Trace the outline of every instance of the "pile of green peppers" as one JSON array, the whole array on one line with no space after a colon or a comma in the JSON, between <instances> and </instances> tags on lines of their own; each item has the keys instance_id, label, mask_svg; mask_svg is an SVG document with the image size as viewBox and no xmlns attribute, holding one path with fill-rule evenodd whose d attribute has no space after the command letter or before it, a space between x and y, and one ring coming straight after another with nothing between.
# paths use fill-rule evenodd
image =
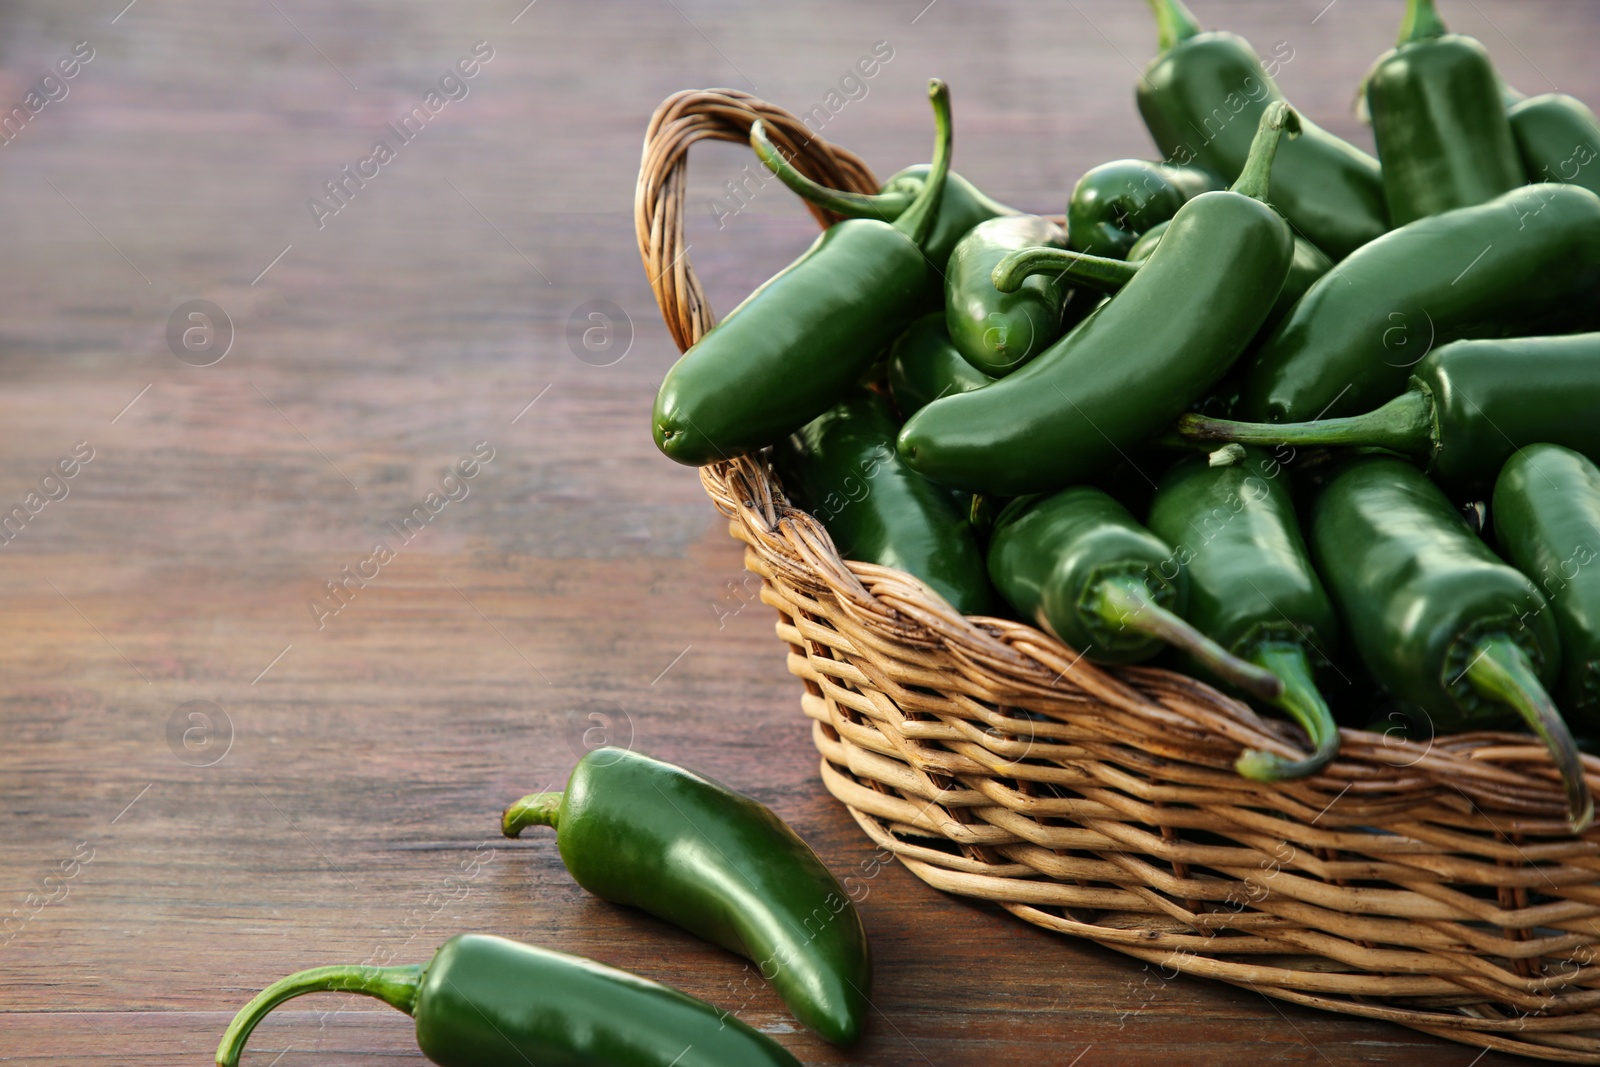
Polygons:
<instances>
[{"instance_id":1,"label":"pile of green peppers","mask_svg":"<svg viewBox=\"0 0 1600 1067\"><path fill-rule=\"evenodd\" d=\"M1587 569L1600 553L1600 179L1600 121L1581 101L1554 93L1528 99L1503 83L1483 43L1449 31L1433 0L1397 0L1397 44L1374 61L1357 92L1373 133L1370 153L1313 124L1287 104L1267 63L1242 36L1206 29L1181 0L1150 0L1159 44L1135 91L1159 158L1102 162L1068 185L1064 214L1050 218L1010 208L952 172L948 101L935 83L937 151L869 195L819 187L754 128L753 151L797 195L846 218L706 336L668 374L655 409L655 438L670 457L696 465L754 453L767 459L791 503L822 522L842 556L903 569L959 614L1005 613L1040 626L1091 663L1169 662L1299 725L1301 746L1239 753L1235 770L1262 782L1317 775L1338 752L1341 722L1363 726L1382 701L1431 733L1526 725L1552 753L1574 830L1593 817L1577 739L1600 741L1600 576Z\"/></svg>"}]
</instances>

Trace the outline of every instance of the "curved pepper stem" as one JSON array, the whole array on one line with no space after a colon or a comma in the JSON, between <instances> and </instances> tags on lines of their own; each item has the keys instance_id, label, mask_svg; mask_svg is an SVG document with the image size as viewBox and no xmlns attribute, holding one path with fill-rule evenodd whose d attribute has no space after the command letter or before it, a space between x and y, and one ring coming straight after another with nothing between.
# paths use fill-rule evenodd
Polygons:
<instances>
[{"instance_id":1,"label":"curved pepper stem","mask_svg":"<svg viewBox=\"0 0 1600 1067\"><path fill-rule=\"evenodd\" d=\"M1275 705L1288 713L1306 732L1314 749L1311 756L1297 760L1288 760L1273 753L1257 750L1246 750L1234 765L1241 776L1258 781L1269 782L1306 777L1319 771L1338 753L1340 734L1331 712L1315 683L1305 646L1293 641L1273 641L1260 644L1249 657L1250 661L1270 671L1283 682L1283 690Z\"/></svg>"},{"instance_id":2,"label":"curved pepper stem","mask_svg":"<svg viewBox=\"0 0 1600 1067\"><path fill-rule=\"evenodd\" d=\"M894 221L904 214L915 198L911 192L899 190L876 194L864 194L828 188L801 174L769 139L763 123L758 119L751 127L750 144L759 159L780 182L804 200L846 218L876 218L886 221Z\"/></svg>"},{"instance_id":3,"label":"curved pepper stem","mask_svg":"<svg viewBox=\"0 0 1600 1067\"><path fill-rule=\"evenodd\" d=\"M1163 52L1197 35L1202 31L1197 19L1180 0L1148 0L1157 20L1158 36L1158 47Z\"/></svg>"},{"instance_id":4,"label":"curved pepper stem","mask_svg":"<svg viewBox=\"0 0 1600 1067\"><path fill-rule=\"evenodd\" d=\"M1400 27L1397 42L1399 46L1444 35L1448 31L1437 11L1433 0L1408 0L1407 9Z\"/></svg>"},{"instance_id":5,"label":"curved pepper stem","mask_svg":"<svg viewBox=\"0 0 1600 1067\"><path fill-rule=\"evenodd\" d=\"M1299 114L1284 101L1275 101L1266 108L1261 117L1245 163L1238 178L1231 187L1231 191L1270 204L1268 193L1272 166L1283 132L1292 138L1298 136L1302 128Z\"/></svg>"},{"instance_id":6,"label":"curved pepper stem","mask_svg":"<svg viewBox=\"0 0 1600 1067\"><path fill-rule=\"evenodd\" d=\"M1128 575L1121 575L1100 580L1082 606L1108 625L1127 628L1165 642L1182 651L1223 680L1263 700L1276 703L1283 689L1283 682L1269 671L1240 659L1200 632L1184 619L1158 604L1143 579Z\"/></svg>"},{"instance_id":7,"label":"curved pepper stem","mask_svg":"<svg viewBox=\"0 0 1600 1067\"><path fill-rule=\"evenodd\" d=\"M936 138L935 147L928 175L922 188L906 210L892 225L921 248L936 221L950 169L953 135L948 85L936 77L929 81L929 97L934 113Z\"/></svg>"},{"instance_id":8,"label":"curved pepper stem","mask_svg":"<svg viewBox=\"0 0 1600 1067\"><path fill-rule=\"evenodd\" d=\"M1266 445L1380 447L1405 454L1425 458L1431 454L1435 446L1434 403L1430 394L1420 389L1411 389L1378 408L1361 415L1299 423L1247 423L1189 414L1179 417L1178 432L1190 442L1227 442Z\"/></svg>"},{"instance_id":9,"label":"curved pepper stem","mask_svg":"<svg viewBox=\"0 0 1600 1067\"><path fill-rule=\"evenodd\" d=\"M1103 293L1113 294L1127 284L1138 271L1138 264L1046 246L1019 249L1008 254L997 263L990 277L997 290L1006 293L1017 291L1029 276L1044 274Z\"/></svg>"},{"instance_id":10,"label":"curved pepper stem","mask_svg":"<svg viewBox=\"0 0 1600 1067\"><path fill-rule=\"evenodd\" d=\"M219 1044L216 1055L216 1067L236 1067L248 1037L261 1020L274 1008L288 999L315 992L349 992L374 997L409 1015L414 1014L417 994L424 968L419 965L385 967L344 965L315 968L295 973L270 985L238 1012L227 1028Z\"/></svg>"},{"instance_id":11,"label":"curved pepper stem","mask_svg":"<svg viewBox=\"0 0 1600 1067\"><path fill-rule=\"evenodd\" d=\"M559 811L564 794L559 792L548 792L528 795L515 802L506 809L502 818L502 833L509 838L518 838L523 829L536 825L558 828Z\"/></svg>"},{"instance_id":12,"label":"curved pepper stem","mask_svg":"<svg viewBox=\"0 0 1600 1067\"><path fill-rule=\"evenodd\" d=\"M1565 722L1544 688L1523 650L1507 635L1484 637L1475 647L1473 657L1464 674L1466 680L1482 697L1500 702L1514 709L1543 742L1550 753L1566 789L1569 824L1575 834L1587 829L1593 821L1594 805L1584 773L1578 748Z\"/></svg>"}]
</instances>

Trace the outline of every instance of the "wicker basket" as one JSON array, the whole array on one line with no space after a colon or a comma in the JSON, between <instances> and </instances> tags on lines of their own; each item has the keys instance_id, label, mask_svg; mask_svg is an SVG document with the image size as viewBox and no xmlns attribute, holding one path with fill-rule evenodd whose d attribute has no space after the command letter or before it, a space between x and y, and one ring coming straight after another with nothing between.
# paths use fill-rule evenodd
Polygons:
<instances>
[{"instance_id":1,"label":"wicker basket","mask_svg":"<svg viewBox=\"0 0 1600 1067\"><path fill-rule=\"evenodd\" d=\"M1402 1024L1453 1040L1556 1061L1600 1064L1600 833L1577 838L1564 831L1564 796L1547 753L1526 734L1474 733L1421 742L1345 729L1341 756L1315 778L1272 786L1242 780L1231 765L1246 746L1294 755L1304 736L1185 676L1149 668L1098 669L1040 630L1004 619L962 617L912 576L840 558L822 524L787 503L764 456L702 467L703 484L746 548L746 566L763 579L763 600L777 609L790 670L803 679L823 781L874 841L939 890L993 901L1028 922L1095 941L1171 971L1216 978L1293 1002ZM737 90L674 94L651 117L634 206L642 260L679 349L702 337L714 320L682 246L687 148L700 138L744 142L756 117L804 172L833 186L873 192L875 179L860 159L811 135L792 115ZM1592 788L1600 792L1600 761L1585 758Z\"/></svg>"}]
</instances>

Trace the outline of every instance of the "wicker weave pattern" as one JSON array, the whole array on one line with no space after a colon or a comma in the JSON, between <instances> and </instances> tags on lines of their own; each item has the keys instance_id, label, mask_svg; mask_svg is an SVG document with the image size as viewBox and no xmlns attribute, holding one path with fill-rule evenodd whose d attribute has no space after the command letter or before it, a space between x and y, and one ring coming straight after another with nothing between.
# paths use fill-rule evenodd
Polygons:
<instances>
[{"instance_id":1,"label":"wicker weave pattern","mask_svg":"<svg viewBox=\"0 0 1600 1067\"><path fill-rule=\"evenodd\" d=\"M701 469L703 485L746 547L746 566L763 579L763 600L777 609L790 670L803 680L824 782L871 838L934 888L995 901L1028 922L1090 939L1164 968L1228 981L1294 1002L1396 1022L1456 1040L1557 1061L1600 1064L1600 832L1577 839L1564 831L1564 798L1546 752L1526 735L1478 732L1421 742L1345 729L1341 756L1315 778L1266 786L1238 778L1231 764L1245 746L1295 755L1305 737L1186 676L1152 668L1098 669L1035 628L1004 620L962 617L910 575L840 558L821 523L787 503L764 457L746 457ZM682 245L684 178L689 144L705 138L744 142L755 117L806 174L838 187L874 192L874 176L857 157L815 138L787 112L735 90L711 90L670 96L649 122L636 200L636 223L644 265L675 341L686 349L715 322ZM1600 792L1600 760L1585 758L1592 788Z\"/></svg>"}]
</instances>

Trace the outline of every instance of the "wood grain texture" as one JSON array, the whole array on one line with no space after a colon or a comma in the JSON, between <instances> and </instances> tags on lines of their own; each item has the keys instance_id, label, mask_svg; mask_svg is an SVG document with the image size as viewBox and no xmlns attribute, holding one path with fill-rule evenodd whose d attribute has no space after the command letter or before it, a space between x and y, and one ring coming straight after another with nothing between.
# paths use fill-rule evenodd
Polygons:
<instances>
[{"instance_id":1,"label":"wood grain texture","mask_svg":"<svg viewBox=\"0 0 1600 1067\"><path fill-rule=\"evenodd\" d=\"M421 961L452 932L482 929L592 956L678 985L773 1033L811 1064L1467 1063L1476 1052L1394 1027L1316 1013L1152 969L934 892L894 865L875 875L862 911L877 953L876 1018L861 1048L843 1054L800 1032L739 959L581 893L562 871L550 839L500 840L497 812L520 793L562 782L596 720L642 750L697 767L771 804L842 874L873 864L874 850L825 791L781 646L696 475L659 457L645 429L654 388L674 356L634 250L630 208L643 124L657 101L680 87L727 85L806 111L881 39L895 56L822 130L886 174L927 154L924 78L938 73L954 87L960 171L1003 202L1058 212L1074 177L1098 161L1151 151L1132 104L1132 79L1154 45L1144 5L1125 0L783 5L523 2L206 5L190 0L48 3L7 3L0 29L0 102L16 101L82 39L95 56L1 152L0 501L9 510L80 440L95 456L0 552L0 725L0 1060L36 1065L205 1063L230 1013L260 985L300 966L381 957ZM1368 144L1347 110L1354 84L1393 35L1398 3L1195 1L1203 20L1294 51L1279 80L1313 119ZM689 178L693 256L722 312L810 241L812 220L774 184L722 219L713 205L750 161L735 145L698 150ZM1484 39L1514 85L1600 99L1593 4L1478 0L1446 7L1454 27ZM332 996L291 1004L259 1030L246 1064L419 1063L405 1019L372 1003ZM307 205L480 40L495 51L480 73L319 230ZM212 367L187 366L168 349L168 317L190 299L211 300L232 319L233 347ZM632 320L627 356L607 367L577 358L568 319L594 300L612 301ZM495 456L414 540L392 530L479 441ZM396 555L321 628L308 604L381 541ZM231 726L183 747L190 701L215 704Z\"/></svg>"}]
</instances>

